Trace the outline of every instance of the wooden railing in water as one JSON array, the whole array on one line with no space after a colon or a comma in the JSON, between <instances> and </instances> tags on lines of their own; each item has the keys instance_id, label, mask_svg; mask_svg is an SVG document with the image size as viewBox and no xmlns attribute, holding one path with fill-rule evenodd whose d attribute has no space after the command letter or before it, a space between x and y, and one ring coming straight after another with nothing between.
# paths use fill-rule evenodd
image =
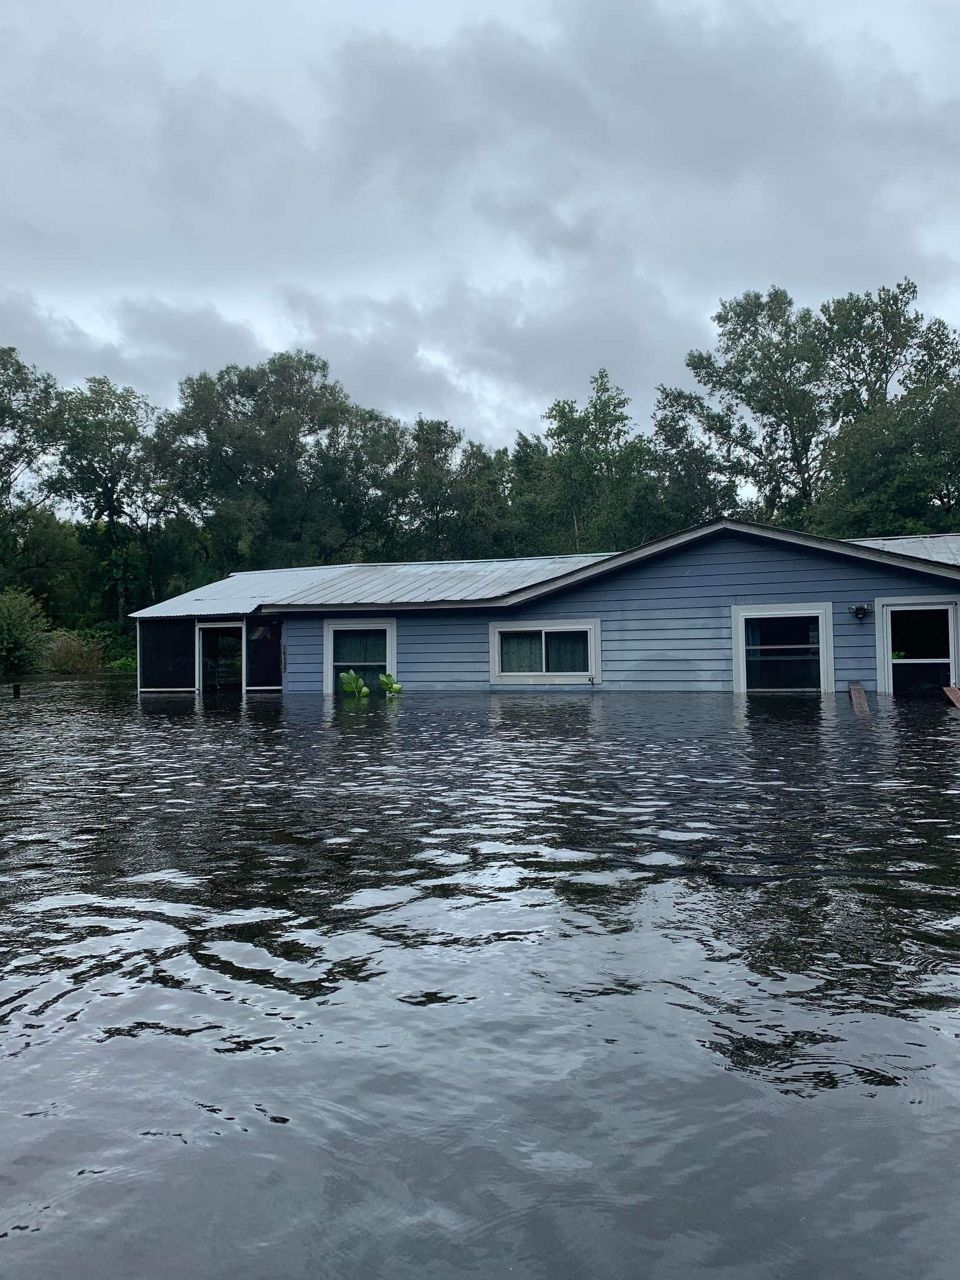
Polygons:
<instances>
[{"instance_id":1,"label":"wooden railing in water","mask_svg":"<svg viewBox=\"0 0 960 1280\"><path fill-rule=\"evenodd\" d=\"M953 686L946 686L943 691L947 698L960 710L960 688Z\"/></svg>"}]
</instances>

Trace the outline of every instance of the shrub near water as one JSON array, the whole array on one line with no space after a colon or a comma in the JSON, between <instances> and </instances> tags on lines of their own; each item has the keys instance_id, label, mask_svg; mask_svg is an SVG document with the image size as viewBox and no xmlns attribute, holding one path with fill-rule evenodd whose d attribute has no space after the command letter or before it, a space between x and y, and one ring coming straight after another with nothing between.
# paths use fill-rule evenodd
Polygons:
<instances>
[{"instance_id":1,"label":"shrub near water","mask_svg":"<svg viewBox=\"0 0 960 1280\"><path fill-rule=\"evenodd\" d=\"M50 672L62 674L75 674L99 671L103 665L103 645L76 632L65 630L59 630L52 633L47 639L47 645L43 661L44 669Z\"/></svg>"},{"instance_id":2,"label":"shrub near water","mask_svg":"<svg viewBox=\"0 0 960 1280\"><path fill-rule=\"evenodd\" d=\"M15 682L39 669L46 644L46 618L38 601L27 591L10 588L0 592L0 684Z\"/></svg>"}]
</instances>

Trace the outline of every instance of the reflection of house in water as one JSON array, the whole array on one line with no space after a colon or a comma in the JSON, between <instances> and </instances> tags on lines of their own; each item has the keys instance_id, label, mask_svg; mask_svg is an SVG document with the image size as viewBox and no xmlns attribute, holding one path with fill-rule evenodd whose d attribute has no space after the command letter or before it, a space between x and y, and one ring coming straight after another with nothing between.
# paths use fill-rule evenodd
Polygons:
<instances>
[{"instance_id":1,"label":"reflection of house in water","mask_svg":"<svg viewBox=\"0 0 960 1280\"><path fill-rule=\"evenodd\" d=\"M480 561L355 564L244 572L139 611L139 679L142 692L238 690L333 695L344 672L355 671L376 691L379 676L390 673L409 690L691 691L704 692L832 692L853 680L880 693L933 692L960 681L960 534L847 542L724 519L620 553Z\"/></svg>"}]
</instances>

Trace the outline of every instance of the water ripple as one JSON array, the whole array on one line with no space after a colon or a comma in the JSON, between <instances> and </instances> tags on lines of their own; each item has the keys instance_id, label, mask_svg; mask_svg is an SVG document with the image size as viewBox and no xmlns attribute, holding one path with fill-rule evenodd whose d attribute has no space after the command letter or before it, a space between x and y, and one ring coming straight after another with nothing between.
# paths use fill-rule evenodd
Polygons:
<instances>
[{"instance_id":1,"label":"water ripple","mask_svg":"<svg viewBox=\"0 0 960 1280\"><path fill-rule=\"evenodd\" d=\"M4 1065L5 1141L0 1161L0 1274L138 1277L612 1277L951 1277L960 1234L952 1204L952 1135L960 1118L960 874L960 717L944 705L885 705L865 724L842 701L570 695L410 697L393 707L155 702L140 709L123 681L33 685L21 703L0 707L0 1058Z\"/></svg>"}]
</instances>

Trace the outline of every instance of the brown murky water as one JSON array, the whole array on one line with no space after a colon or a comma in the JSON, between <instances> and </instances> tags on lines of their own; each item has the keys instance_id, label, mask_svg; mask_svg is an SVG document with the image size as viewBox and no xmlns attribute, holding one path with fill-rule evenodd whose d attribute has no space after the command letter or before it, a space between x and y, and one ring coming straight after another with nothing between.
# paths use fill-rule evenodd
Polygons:
<instances>
[{"instance_id":1,"label":"brown murky water","mask_svg":"<svg viewBox=\"0 0 960 1280\"><path fill-rule=\"evenodd\" d=\"M410 1278L720 1277L747 1280L955 1276L960 1244L956 1178L960 1108L960 714L938 704L884 706L865 724L844 703L641 695L408 696L396 707L153 704L140 709L126 681L31 686L20 704L0 703L0 1063L4 1123L0 1153L0 1277L32 1278Z\"/></svg>"}]
</instances>

